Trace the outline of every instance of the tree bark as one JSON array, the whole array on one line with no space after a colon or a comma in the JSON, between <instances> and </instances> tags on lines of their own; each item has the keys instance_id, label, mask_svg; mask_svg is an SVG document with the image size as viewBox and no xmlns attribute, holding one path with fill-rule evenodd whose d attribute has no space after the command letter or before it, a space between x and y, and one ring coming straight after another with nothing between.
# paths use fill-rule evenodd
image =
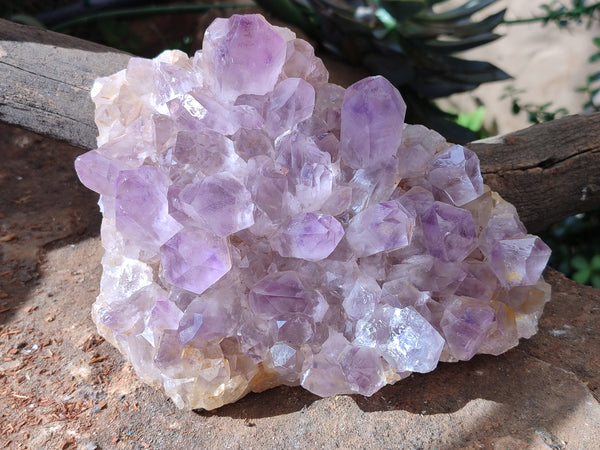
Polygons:
<instances>
[{"instance_id":1,"label":"tree bark","mask_svg":"<svg viewBox=\"0 0 600 450\"><path fill-rule=\"evenodd\" d=\"M97 132L94 122L94 106L88 94L95 78L109 75L124 68L131 55L97 44L65 35L32 27L20 25L0 19L0 120L23 127L43 135L62 140L79 147L87 149L94 148Z\"/></svg>"},{"instance_id":2,"label":"tree bark","mask_svg":"<svg viewBox=\"0 0 600 450\"><path fill-rule=\"evenodd\" d=\"M540 232L564 218L600 207L600 113L586 115L575 115L537 125L512 133L466 144L480 157L482 174L486 183L510 202L516 206L521 218L531 232Z\"/></svg>"},{"instance_id":3,"label":"tree bark","mask_svg":"<svg viewBox=\"0 0 600 450\"><path fill-rule=\"evenodd\" d=\"M57 33L15 24L0 19L0 120L26 128L85 149L94 148L97 133L93 118L94 106L89 97L89 92L95 78L109 75L126 67L130 55L107 47ZM584 116L571 116L501 136L471 143L466 146L478 153L485 182L516 206L521 218L530 231L535 233L568 216L600 207L600 113Z\"/></svg>"}]
</instances>

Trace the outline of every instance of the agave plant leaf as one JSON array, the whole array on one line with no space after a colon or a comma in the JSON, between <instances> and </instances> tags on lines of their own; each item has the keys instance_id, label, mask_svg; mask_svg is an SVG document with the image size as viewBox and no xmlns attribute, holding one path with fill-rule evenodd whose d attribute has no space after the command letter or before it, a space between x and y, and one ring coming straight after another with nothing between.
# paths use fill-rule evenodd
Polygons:
<instances>
[{"instance_id":1,"label":"agave plant leaf","mask_svg":"<svg viewBox=\"0 0 600 450\"><path fill-rule=\"evenodd\" d=\"M456 80L450 80L446 78L430 78L426 81L416 82L412 86L416 93L422 98L434 99L435 98L446 97L458 93L466 92L474 89L478 87L479 83L469 83Z\"/></svg>"},{"instance_id":2,"label":"agave plant leaf","mask_svg":"<svg viewBox=\"0 0 600 450\"><path fill-rule=\"evenodd\" d=\"M424 0L424 3L429 7L431 7L435 5L435 4L442 3L447 0Z\"/></svg>"},{"instance_id":3,"label":"agave plant leaf","mask_svg":"<svg viewBox=\"0 0 600 450\"><path fill-rule=\"evenodd\" d=\"M454 9L444 12L435 12L430 9L422 11L415 16L415 19L430 22L455 22L468 17L497 1L498 0L471 0L466 3Z\"/></svg>"},{"instance_id":4,"label":"agave plant leaf","mask_svg":"<svg viewBox=\"0 0 600 450\"><path fill-rule=\"evenodd\" d=\"M499 81L512 78L508 74L489 62L483 61L467 60L441 54L435 52L427 51L427 48L420 43L411 47L406 46L406 51L416 60L418 65L425 70L427 69L435 74L443 73L452 74L483 74L487 72L491 72L493 81Z\"/></svg>"},{"instance_id":5,"label":"agave plant leaf","mask_svg":"<svg viewBox=\"0 0 600 450\"><path fill-rule=\"evenodd\" d=\"M401 22L409 19L422 10L427 7L427 4L422 1L404 0L381 0L379 3L381 7L385 9L396 21Z\"/></svg>"},{"instance_id":6,"label":"agave plant leaf","mask_svg":"<svg viewBox=\"0 0 600 450\"><path fill-rule=\"evenodd\" d=\"M494 33L483 33L478 35L468 37L463 39L455 40L433 40L425 41L424 45L431 49L443 54L447 54L459 52L471 49L496 40L502 36Z\"/></svg>"},{"instance_id":7,"label":"agave plant leaf","mask_svg":"<svg viewBox=\"0 0 600 450\"><path fill-rule=\"evenodd\" d=\"M380 53L372 53L366 56L362 62L365 67L371 72L383 75L402 90L402 86L411 86L415 92L425 99L432 99L472 90L486 82L503 80L511 78L505 72L488 62L459 60L458 66L463 70L459 70L446 60L441 64L437 64L442 58L436 57L425 61L427 50L422 50L423 60L418 64L412 63L402 54L390 52L384 54ZM437 73L428 69L432 67L437 67Z\"/></svg>"},{"instance_id":8,"label":"agave plant leaf","mask_svg":"<svg viewBox=\"0 0 600 450\"><path fill-rule=\"evenodd\" d=\"M470 72L457 71L452 74L446 74L447 77L454 80L470 83L480 84L490 82L507 80L512 78L511 76L494 65L490 63L482 61L468 61L473 63L473 67L478 67L483 68L478 72Z\"/></svg>"},{"instance_id":9,"label":"agave plant leaf","mask_svg":"<svg viewBox=\"0 0 600 450\"><path fill-rule=\"evenodd\" d=\"M506 9L500 11L489 16L478 22L465 22L461 23L443 22L437 23L413 21L408 24L398 24L403 27L403 34L413 37L420 37L424 38L437 36L441 34L446 34L458 37L468 37L474 35L490 32L504 20ZM410 25L410 28L405 26Z\"/></svg>"},{"instance_id":10,"label":"agave plant leaf","mask_svg":"<svg viewBox=\"0 0 600 450\"><path fill-rule=\"evenodd\" d=\"M35 27L43 29L47 27L35 17L31 15L25 14L15 14L10 16L9 20L18 23Z\"/></svg>"}]
</instances>

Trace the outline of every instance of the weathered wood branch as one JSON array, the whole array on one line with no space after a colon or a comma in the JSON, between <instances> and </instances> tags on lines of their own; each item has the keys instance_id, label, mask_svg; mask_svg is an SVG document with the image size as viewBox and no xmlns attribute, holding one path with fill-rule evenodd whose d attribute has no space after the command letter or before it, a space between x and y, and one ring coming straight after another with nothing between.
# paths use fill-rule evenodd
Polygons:
<instances>
[{"instance_id":1,"label":"weathered wood branch","mask_svg":"<svg viewBox=\"0 0 600 450\"><path fill-rule=\"evenodd\" d=\"M89 97L89 91L95 78L108 75L124 68L130 56L113 49L64 35L0 20L0 120L88 149L95 146L96 130L93 119L94 106ZM600 113L586 116L574 116L532 127L506 135L468 144L479 155L485 182L516 206L523 221L532 232L539 232L562 218L600 206Z\"/></svg>"},{"instance_id":2,"label":"weathered wood branch","mask_svg":"<svg viewBox=\"0 0 600 450\"><path fill-rule=\"evenodd\" d=\"M566 217L600 207L600 112L589 115L576 115L530 127L516 132L471 143L466 145L478 154L484 179L487 184L516 206L522 220L531 232L538 232Z\"/></svg>"},{"instance_id":3,"label":"weathered wood branch","mask_svg":"<svg viewBox=\"0 0 600 450\"><path fill-rule=\"evenodd\" d=\"M83 40L57 33L20 25L0 19L0 120L26 128L41 134L61 140L82 148L93 148L97 132L93 119L94 106L88 94L95 78L111 74L125 67L130 56L117 50Z\"/></svg>"}]
</instances>

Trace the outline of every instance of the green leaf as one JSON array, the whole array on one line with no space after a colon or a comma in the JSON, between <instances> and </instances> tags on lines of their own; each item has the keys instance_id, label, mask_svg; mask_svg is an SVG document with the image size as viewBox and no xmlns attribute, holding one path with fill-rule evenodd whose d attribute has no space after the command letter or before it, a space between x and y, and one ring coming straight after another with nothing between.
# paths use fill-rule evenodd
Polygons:
<instances>
[{"instance_id":1,"label":"green leaf","mask_svg":"<svg viewBox=\"0 0 600 450\"><path fill-rule=\"evenodd\" d=\"M510 79L510 75L488 62L482 61L466 60L436 53L432 51L428 51L426 47L417 45L412 48L405 46L406 53L413 59L416 65L425 70L437 74L442 74L447 78L451 80L467 83L477 84L490 81L498 81Z\"/></svg>"},{"instance_id":2,"label":"green leaf","mask_svg":"<svg viewBox=\"0 0 600 450\"><path fill-rule=\"evenodd\" d=\"M452 23L444 23L446 22L436 23L423 21L419 21L418 17L414 17L414 22L410 22L411 28L401 30L409 36L434 37L443 34L447 34L451 36L460 37L466 37L492 31L498 25L504 21L505 9L486 18L479 22Z\"/></svg>"},{"instance_id":3,"label":"green leaf","mask_svg":"<svg viewBox=\"0 0 600 450\"><path fill-rule=\"evenodd\" d=\"M450 96L451 94L466 92L475 89L478 85L475 83L462 82L457 80L451 80L444 78L427 77L427 80L416 80L412 84L412 86L419 95L425 98L431 99Z\"/></svg>"},{"instance_id":4,"label":"green leaf","mask_svg":"<svg viewBox=\"0 0 600 450\"><path fill-rule=\"evenodd\" d=\"M570 269L568 264L566 261L562 261L557 267L554 267L559 271L565 274L566 274L570 273Z\"/></svg>"},{"instance_id":5,"label":"green leaf","mask_svg":"<svg viewBox=\"0 0 600 450\"><path fill-rule=\"evenodd\" d=\"M43 23L39 21L36 17L30 15L24 14L16 14L9 17L9 20L17 23L36 27L41 28L46 28Z\"/></svg>"},{"instance_id":6,"label":"green leaf","mask_svg":"<svg viewBox=\"0 0 600 450\"><path fill-rule=\"evenodd\" d=\"M469 17L478 11L496 2L496 0L470 0L463 5L448 11L440 13L436 13L431 10L422 12L417 15L418 19L425 21L440 22L457 21L466 17Z\"/></svg>"},{"instance_id":7,"label":"green leaf","mask_svg":"<svg viewBox=\"0 0 600 450\"><path fill-rule=\"evenodd\" d=\"M521 106L519 104L517 99L513 99L512 102L512 111L513 115L515 115L519 114L521 110Z\"/></svg>"},{"instance_id":8,"label":"green leaf","mask_svg":"<svg viewBox=\"0 0 600 450\"><path fill-rule=\"evenodd\" d=\"M590 267L595 271L599 271L600 273L600 254L595 254L597 255L594 255L590 262Z\"/></svg>"},{"instance_id":9,"label":"green leaf","mask_svg":"<svg viewBox=\"0 0 600 450\"><path fill-rule=\"evenodd\" d=\"M407 63L400 57L390 55L376 54L373 53L366 56L363 63L368 70L372 73L380 74L389 80L393 85L398 86L412 83L415 78L415 74L413 66Z\"/></svg>"},{"instance_id":10,"label":"green leaf","mask_svg":"<svg viewBox=\"0 0 600 450\"><path fill-rule=\"evenodd\" d=\"M465 127L471 130L471 131L478 132L482 129L486 111L486 108L483 106L479 106L475 111L469 112L464 111L460 111L456 122L460 125Z\"/></svg>"},{"instance_id":11,"label":"green leaf","mask_svg":"<svg viewBox=\"0 0 600 450\"><path fill-rule=\"evenodd\" d=\"M493 64L486 62L462 59L451 56L440 54L434 51L428 51L427 47L412 39L408 44L414 44L410 49L408 45L405 46L405 51L422 67L431 69L436 73L451 73L455 72L468 73L484 73L496 68ZM511 78L505 74L505 78Z\"/></svg>"},{"instance_id":12,"label":"green leaf","mask_svg":"<svg viewBox=\"0 0 600 450\"><path fill-rule=\"evenodd\" d=\"M600 53L596 53L590 56L588 61L591 63L593 63L599 60L600 58Z\"/></svg>"},{"instance_id":13,"label":"green leaf","mask_svg":"<svg viewBox=\"0 0 600 450\"><path fill-rule=\"evenodd\" d=\"M494 33L485 33L458 40L432 40L424 42L426 46L440 53L450 54L463 51L483 45L493 41L501 37L502 36Z\"/></svg>"},{"instance_id":14,"label":"green leaf","mask_svg":"<svg viewBox=\"0 0 600 450\"><path fill-rule=\"evenodd\" d=\"M309 3L317 3L317 8L323 10L329 10L334 13L341 14L350 17L354 17L356 9L351 3L346 0L317 0L319 1ZM276 4L279 0L274 0ZM301 0L295 0L297 2Z\"/></svg>"},{"instance_id":15,"label":"green leaf","mask_svg":"<svg viewBox=\"0 0 600 450\"><path fill-rule=\"evenodd\" d=\"M452 142L459 144L463 144L474 141L480 138L478 134L466 128L459 125L454 122L456 116L443 111L434 104L421 98L411 89L405 89L401 92L408 106L407 111L407 123L417 123L422 124L439 132Z\"/></svg>"},{"instance_id":16,"label":"green leaf","mask_svg":"<svg viewBox=\"0 0 600 450\"><path fill-rule=\"evenodd\" d=\"M535 124L539 124L540 122L540 120L537 112L528 112L527 114L528 120L530 123Z\"/></svg>"},{"instance_id":17,"label":"green leaf","mask_svg":"<svg viewBox=\"0 0 600 450\"><path fill-rule=\"evenodd\" d=\"M579 255L575 255L571 260L571 266L575 269L579 271L583 271L588 269L589 267L589 262L583 257Z\"/></svg>"},{"instance_id":18,"label":"green leaf","mask_svg":"<svg viewBox=\"0 0 600 450\"><path fill-rule=\"evenodd\" d=\"M473 83L478 85L484 83L496 81L500 81L512 78L512 77L496 67L496 66L491 65L489 71L485 72L476 73L460 72L457 71L456 73L447 75L448 78L465 82Z\"/></svg>"},{"instance_id":19,"label":"green leaf","mask_svg":"<svg viewBox=\"0 0 600 450\"><path fill-rule=\"evenodd\" d=\"M587 80L588 84L592 83L598 80L600 80L600 72L598 72L594 74L588 76Z\"/></svg>"},{"instance_id":20,"label":"green leaf","mask_svg":"<svg viewBox=\"0 0 600 450\"><path fill-rule=\"evenodd\" d=\"M582 284L586 284L589 281L591 273L590 269L585 269L587 270L582 270L578 271L573 274L572 279L578 283Z\"/></svg>"},{"instance_id":21,"label":"green leaf","mask_svg":"<svg viewBox=\"0 0 600 450\"><path fill-rule=\"evenodd\" d=\"M381 0L378 4L399 22L407 20L411 18L427 6L421 1L405 0Z\"/></svg>"}]
</instances>

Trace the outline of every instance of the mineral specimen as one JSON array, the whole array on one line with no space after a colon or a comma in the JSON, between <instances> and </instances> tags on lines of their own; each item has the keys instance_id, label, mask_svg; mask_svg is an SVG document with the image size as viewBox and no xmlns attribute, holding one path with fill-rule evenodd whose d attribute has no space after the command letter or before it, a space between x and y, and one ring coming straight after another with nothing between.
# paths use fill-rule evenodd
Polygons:
<instances>
[{"instance_id":1,"label":"mineral specimen","mask_svg":"<svg viewBox=\"0 0 600 450\"><path fill-rule=\"evenodd\" d=\"M96 81L93 88L99 148L76 158L75 167L83 184L100 194L104 253L101 290L92 312L100 333L125 354L143 381L163 387L178 407L213 409L250 393L282 384L299 385L321 396L348 393L368 395L415 372L431 372L439 361L468 360L477 353L500 354L533 334L550 290L541 275L551 251L538 237L527 234L513 207L483 184L477 155L462 146L449 144L433 130L403 123L406 107L398 91L383 77L369 77L345 89L329 83L326 69L309 44L286 29L270 26L260 14L218 19L207 29L203 47L192 59L178 51L167 51L152 60L132 58L124 71Z\"/></svg>"}]
</instances>

